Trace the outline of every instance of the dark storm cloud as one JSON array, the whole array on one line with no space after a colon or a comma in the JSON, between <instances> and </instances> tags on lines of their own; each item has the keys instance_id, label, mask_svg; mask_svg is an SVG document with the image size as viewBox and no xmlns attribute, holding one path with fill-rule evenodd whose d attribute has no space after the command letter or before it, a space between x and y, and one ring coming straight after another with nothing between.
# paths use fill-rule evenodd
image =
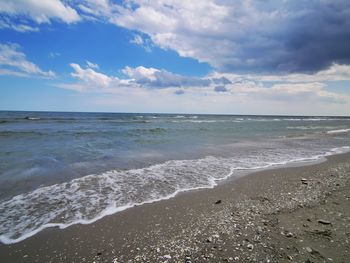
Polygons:
<instances>
[{"instance_id":1,"label":"dark storm cloud","mask_svg":"<svg viewBox=\"0 0 350 263\"><path fill-rule=\"evenodd\" d=\"M174 93L177 95L183 95L185 92L182 90L176 90Z\"/></svg>"},{"instance_id":2,"label":"dark storm cloud","mask_svg":"<svg viewBox=\"0 0 350 263\"><path fill-rule=\"evenodd\" d=\"M216 86L214 89L215 92L227 92L227 89L223 86Z\"/></svg>"},{"instance_id":3,"label":"dark storm cloud","mask_svg":"<svg viewBox=\"0 0 350 263\"><path fill-rule=\"evenodd\" d=\"M157 46L165 50L174 50L182 57L189 57L210 64L215 71L230 72L266 73L315 72L328 68L332 63L343 64L350 64L350 0L252 0L246 1L218 0L196 1L195 5L187 1L174 1L170 0L156 1L131 0L125 1L98 1L82 0L79 4L75 1L69 1L59 10L53 6L45 11L39 4L30 4L34 1L2 1L12 3L0 6L0 12L5 18L0 19L0 28L11 28L18 31L37 31L39 24L49 23L53 19L58 19L67 23L81 22L90 17L97 21L112 23L120 27L126 28L137 34L131 43L144 46L146 41L147 46ZM163 70L154 73L154 78L136 79L146 85L151 85L156 87L205 86L209 85L209 80L183 77ZM27 24L18 24L17 15L22 15L33 22L36 27L31 27ZM213 83L217 85L224 85L229 84L223 82Z\"/></svg>"},{"instance_id":4,"label":"dark storm cloud","mask_svg":"<svg viewBox=\"0 0 350 263\"><path fill-rule=\"evenodd\" d=\"M224 77L220 77L222 78L213 78L212 81L216 84L220 84L224 85L228 84L232 84L232 82L228 79Z\"/></svg>"},{"instance_id":5,"label":"dark storm cloud","mask_svg":"<svg viewBox=\"0 0 350 263\"><path fill-rule=\"evenodd\" d=\"M152 41L161 48L174 50L181 56L194 58L199 61L209 63L215 70L225 72L248 72L257 73L272 72L277 73L300 72L315 72L329 67L332 63L345 64L350 64L350 0L259 0L243 1L221 0L209 0L207 1L200 1L194 5L179 1L136 1L139 5L133 9L125 5L120 6L120 12L113 21L117 25L141 32L149 36ZM167 17L169 23L158 24L154 23L155 19L145 14L147 9L160 17Z\"/></svg>"},{"instance_id":6,"label":"dark storm cloud","mask_svg":"<svg viewBox=\"0 0 350 263\"><path fill-rule=\"evenodd\" d=\"M315 72L329 67L332 63L343 64L350 64L350 1L346 0L342 0L326 1L289 1L284 4L268 1L270 4L270 11L284 10L285 14L285 18L275 19L276 25L266 23L264 28L254 29L250 29L247 37L240 39L238 44L240 48L237 54L237 58L241 61L240 65L228 62L221 68L225 71L240 70L244 71L289 72ZM264 8L258 5L259 8Z\"/></svg>"},{"instance_id":7,"label":"dark storm cloud","mask_svg":"<svg viewBox=\"0 0 350 263\"><path fill-rule=\"evenodd\" d=\"M198 86L207 86L210 84L210 80L206 79L199 78L193 77L188 77L177 74L176 74L163 70L154 73L155 78L156 79L151 81L148 83L154 87L166 88L164 87L179 87Z\"/></svg>"},{"instance_id":8,"label":"dark storm cloud","mask_svg":"<svg viewBox=\"0 0 350 263\"><path fill-rule=\"evenodd\" d=\"M332 63L345 64L350 64L350 1L311 1L309 9L310 13L300 18L296 18L292 21L289 30L287 27L287 33L285 36L285 48L288 53L287 59L278 65L283 71L283 66L289 71L317 71L329 67Z\"/></svg>"},{"instance_id":9,"label":"dark storm cloud","mask_svg":"<svg viewBox=\"0 0 350 263\"><path fill-rule=\"evenodd\" d=\"M189 87L193 86L200 87L205 87L210 85L211 81L210 79L194 77L185 76L173 73L165 70L161 70L153 68L146 68L141 66L134 68L129 67L125 67L122 72L133 80L133 82L146 87L155 88L181 87Z\"/></svg>"}]
</instances>

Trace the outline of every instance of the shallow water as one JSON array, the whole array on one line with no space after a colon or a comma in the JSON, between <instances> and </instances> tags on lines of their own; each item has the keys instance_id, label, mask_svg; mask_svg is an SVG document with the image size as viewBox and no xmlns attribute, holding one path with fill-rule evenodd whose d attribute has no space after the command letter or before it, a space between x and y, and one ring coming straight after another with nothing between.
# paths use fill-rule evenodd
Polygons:
<instances>
[{"instance_id":1,"label":"shallow water","mask_svg":"<svg viewBox=\"0 0 350 263\"><path fill-rule=\"evenodd\" d=\"M328 155L348 151L350 144L350 118L330 117L234 116L209 115L129 114L99 113L8 112L0 112L0 241L10 243L22 240L49 226L65 227L77 223L90 223L105 215L117 212L133 205L171 197L181 191L215 186L218 180L237 175L241 170L250 170L310 160L316 160Z\"/></svg>"}]
</instances>

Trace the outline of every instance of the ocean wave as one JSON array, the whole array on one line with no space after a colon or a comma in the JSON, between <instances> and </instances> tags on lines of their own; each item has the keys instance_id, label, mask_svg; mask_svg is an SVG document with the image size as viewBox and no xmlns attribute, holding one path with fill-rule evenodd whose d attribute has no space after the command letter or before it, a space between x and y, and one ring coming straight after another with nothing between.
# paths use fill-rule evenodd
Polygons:
<instances>
[{"instance_id":1,"label":"ocean wave","mask_svg":"<svg viewBox=\"0 0 350 263\"><path fill-rule=\"evenodd\" d=\"M43 132L35 131L23 131L17 130L13 131L7 130L3 130L5 131L0 131L0 137L18 136L34 136L32 135L40 136L45 134Z\"/></svg>"},{"instance_id":2,"label":"ocean wave","mask_svg":"<svg viewBox=\"0 0 350 263\"><path fill-rule=\"evenodd\" d=\"M333 126L288 126L285 128L292 130L315 130L334 129L338 127Z\"/></svg>"},{"instance_id":3,"label":"ocean wave","mask_svg":"<svg viewBox=\"0 0 350 263\"><path fill-rule=\"evenodd\" d=\"M340 129L327 131L327 134L332 134L341 133L345 133L350 132L350 128L348 129Z\"/></svg>"},{"instance_id":4,"label":"ocean wave","mask_svg":"<svg viewBox=\"0 0 350 263\"><path fill-rule=\"evenodd\" d=\"M88 116L90 117L82 116L36 116L30 115L26 116L10 118L10 117L0 119L0 124L15 123L29 121L41 123L51 122L64 123L70 123L75 122L79 123L92 122L113 123L122 124L137 123L160 122L182 122L205 123L217 123L244 122L281 122L285 121L290 122L311 122L334 121L350 121L350 118L346 117L285 117L273 116L269 117L265 116L227 116L218 118L214 118L209 116L187 115L175 115L171 116L153 115L131 115L121 116L117 115L105 116Z\"/></svg>"},{"instance_id":5,"label":"ocean wave","mask_svg":"<svg viewBox=\"0 0 350 263\"><path fill-rule=\"evenodd\" d=\"M244 119L249 121L268 122L277 122L281 121L300 122L300 121L307 122L311 122L330 121L350 121L350 118L346 117L342 118L312 118L308 117L298 118L262 118L256 117L258 118L250 118Z\"/></svg>"},{"instance_id":6,"label":"ocean wave","mask_svg":"<svg viewBox=\"0 0 350 263\"><path fill-rule=\"evenodd\" d=\"M28 116L23 119L30 120L39 120L42 118L36 117L30 117Z\"/></svg>"},{"instance_id":7,"label":"ocean wave","mask_svg":"<svg viewBox=\"0 0 350 263\"><path fill-rule=\"evenodd\" d=\"M213 123L217 122L218 123L222 122L226 123L233 122L281 122L285 121L294 122L311 122L332 121L341 121L350 120L349 118L264 118L258 117L256 118L243 118L221 119L210 119L190 120L187 119L183 120L174 120L171 122L179 122L210 123L214 122Z\"/></svg>"},{"instance_id":8,"label":"ocean wave","mask_svg":"<svg viewBox=\"0 0 350 263\"><path fill-rule=\"evenodd\" d=\"M171 198L180 192L202 188L213 188L219 181L235 175L236 170L244 170L259 169L288 164L294 162L302 162L316 160L326 156L350 150L347 146L310 154L302 154L296 150L291 154L291 150L266 152L260 155L252 155L241 159L209 157L193 160L173 160L139 169L123 170L113 170L100 174L90 175L67 182L39 188L31 192L18 195L0 203L0 242L7 244L19 242L49 227L65 228L74 224L89 224L105 216L124 210L133 206Z\"/></svg>"},{"instance_id":9,"label":"ocean wave","mask_svg":"<svg viewBox=\"0 0 350 263\"><path fill-rule=\"evenodd\" d=\"M206 119L208 120L202 119L204 120L192 119L183 119L181 120L173 120L170 122L177 123L223 123L242 122L241 120L212 120Z\"/></svg>"},{"instance_id":10,"label":"ocean wave","mask_svg":"<svg viewBox=\"0 0 350 263\"><path fill-rule=\"evenodd\" d=\"M167 129L163 128L155 127L156 128L151 128L145 129L147 128L141 129L133 129L128 132L129 133L135 134L135 135L139 136L139 134L158 134L167 132Z\"/></svg>"}]
</instances>

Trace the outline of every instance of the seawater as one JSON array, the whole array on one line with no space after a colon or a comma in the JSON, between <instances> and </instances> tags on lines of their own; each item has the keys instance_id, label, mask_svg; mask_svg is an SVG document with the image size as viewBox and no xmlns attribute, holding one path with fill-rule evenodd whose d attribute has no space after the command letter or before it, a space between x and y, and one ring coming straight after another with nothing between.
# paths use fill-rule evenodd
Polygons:
<instances>
[{"instance_id":1,"label":"seawater","mask_svg":"<svg viewBox=\"0 0 350 263\"><path fill-rule=\"evenodd\" d=\"M174 114L78 113L35 112L0 112L0 241L7 244L18 242L31 236L45 228L56 226L63 228L73 224L93 222L103 217L136 205L173 197L179 192L194 189L214 187L221 180L237 176L241 170L253 170L283 165L295 162L319 160L325 156L350 151L350 118L346 117L251 116Z\"/></svg>"}]
</instances>

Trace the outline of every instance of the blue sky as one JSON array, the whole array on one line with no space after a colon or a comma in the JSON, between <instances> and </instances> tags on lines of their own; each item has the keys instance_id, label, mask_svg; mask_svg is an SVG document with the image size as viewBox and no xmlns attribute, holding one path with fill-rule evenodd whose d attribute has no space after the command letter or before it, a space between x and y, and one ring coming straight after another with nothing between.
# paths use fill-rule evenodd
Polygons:
<instances>
[{"instance_id":1,"label":"blue sky","mask_svg":"<svg viewBox=\"0 0 350 263\"><path fill-rule=\"evenodd\" d=\"M122 1L92 0L71 1L55 0L40 1L30 0L0 0L0 110L96 111L252 114L342 115L350 115L350 3L344 0L300 1L285 0L281 1L270 0L233 1L224 0L188 1L164 0L153 1L137 0Z\"/></svg>"}]
</instances>

